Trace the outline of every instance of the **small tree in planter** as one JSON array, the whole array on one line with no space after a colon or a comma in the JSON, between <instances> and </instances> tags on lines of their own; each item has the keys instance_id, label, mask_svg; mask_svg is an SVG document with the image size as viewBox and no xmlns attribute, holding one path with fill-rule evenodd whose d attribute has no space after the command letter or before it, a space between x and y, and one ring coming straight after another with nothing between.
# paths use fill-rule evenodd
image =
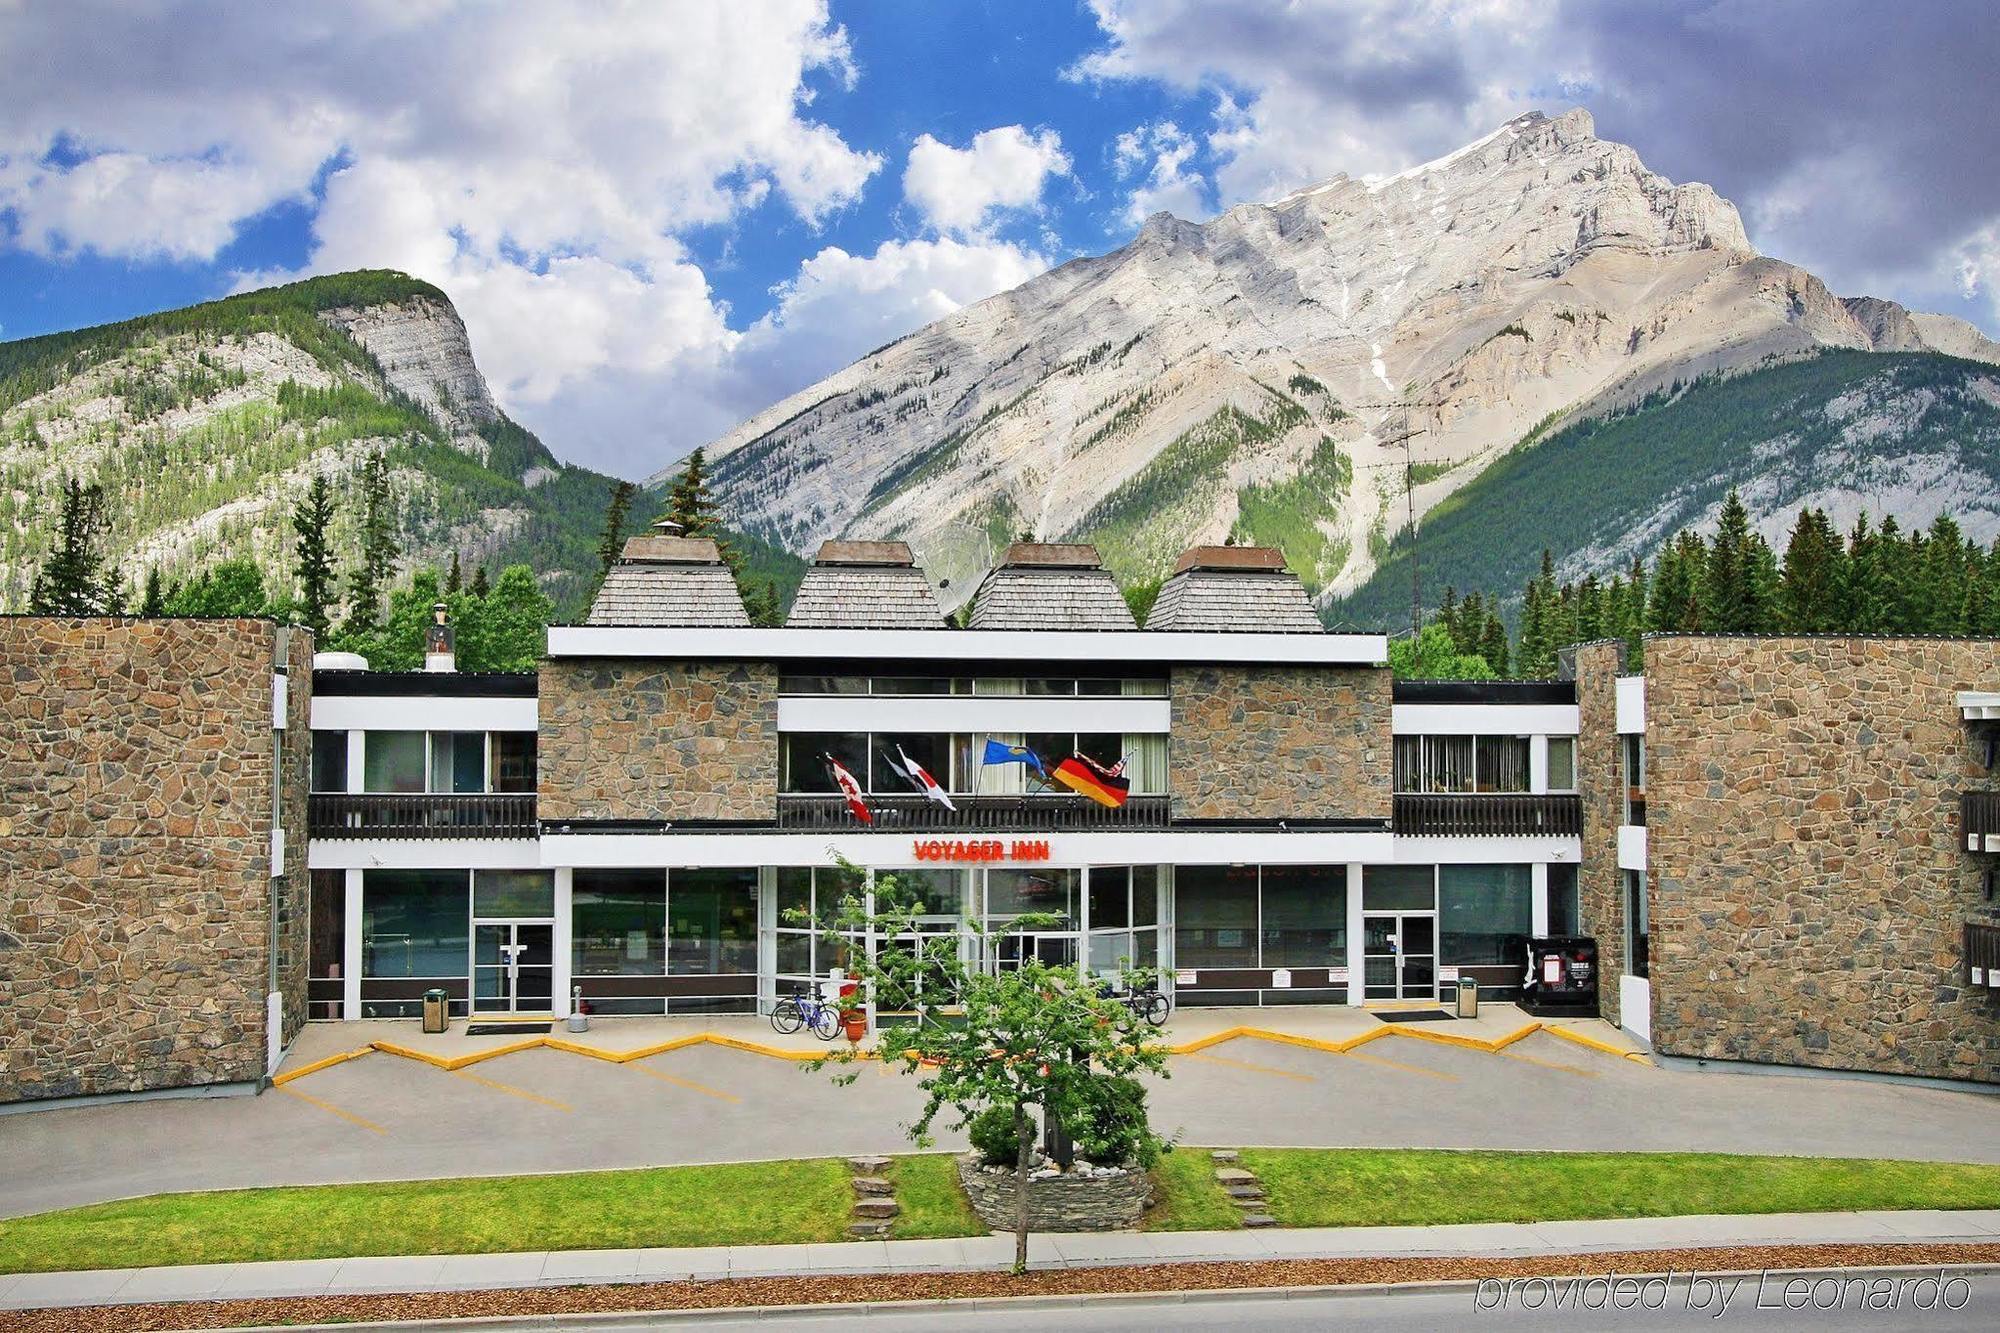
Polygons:
<instances>
[{"instance_id":1,"label":"small tree in planter","mask_svg":"<svg viewBox=\"0 0 2000 1333\"><path fill-rule=\"evenodd\" d=\"M927 1098L919 1116L907 1129L915 1144L928 1146L937 1117L950 1113L954 1130L982 1119L981 1151L993 1156L999 1116L1011 1124L1015 1165L1016 1272L1026 1271L1029 1229L1029 1185L1035 1154L1035 1114L1069 1128L1090 1156L1149 1167L1165 1145L1145 1122L1143 1091L1131 1076L1141 1072L1168 1073L1165 1048L1147 1045L1131 1032L1131 1012L1073 966L1051 967L1032 957L1002 971L966 966L955 937L939 938L916 930L914 900L890 874L876 876L872 912L858 893L846 899L826 935L878 1007L913 1008L919 1021L881 1044L878 1056L919 1077ZM1016 918L1006 930L981 933L984 957L997 957L996 945L1009 934L1060 925L1059 917L1028 915ZM812 1065L852 1064L862 1053L854 1049L833 1052ZM870 959L853 941L870 935L889 944ZM948 1022L936 1018L938 1008L954 1010ZM857 1071L841 1073L840 1082L852 1083Z\"/></svg>"}]
</instances>

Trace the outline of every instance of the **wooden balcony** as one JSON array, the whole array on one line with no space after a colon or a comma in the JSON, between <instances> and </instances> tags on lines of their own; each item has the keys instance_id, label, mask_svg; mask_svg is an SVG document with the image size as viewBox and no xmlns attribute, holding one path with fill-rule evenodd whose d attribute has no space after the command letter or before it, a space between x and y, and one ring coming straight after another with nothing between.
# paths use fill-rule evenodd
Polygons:
<instances>
[{"instance_id":1,"label":"wooden balcony","mask_svg":"<svg viewBox=\"0 0 2000 1333\"><path fill-rule=\"evenodd\" d=\"M1169 826L1169 799L1166 795L1131 796L1122 808L1110 808L1079 796L1037 794L1001 796L955 795L956 810L949 810L923 796L875 796L867 799L874 818L873 832L1016 833L1103 830L1163 829ZM778 827L787 831L854 831L864 828L838 795L781 794L778 803Z\"/></svg>"},{"instance_id":2,"label":"wooden balcony","mask_svg":"<svg viewBox=\"0 0 2000 1333\"><path fill-rule=\"evenodd\" d=\"M1581 833L1581 802L1577 794L1397 794L1393 801L1393 829L1400 836L1578 837Z\"/></svg>"},{"instance_id":3,"label":"wooden balcony","mask_svg":"<svg viewBox=\"0 0 2000 1333\"><path fill-rule=\"evenodd\" d=\"M2000 851L2000 792L1986 791L1967 791L1960 794L1960 818L1961 836L1968 851Z\"/></svg>"},{"instance_id":4,"label":"wooden balcony","mask_svg":"<svg viewBox=\"0 0 2000 1333\"><path fill-rule=\"evenodd\" d=\"M2000 923L1982 922L1966 922L1964 929L1964 949L1967 985L1978 985L1991 990L2000 990Z\"/></svg>"},{"instance_id":5,"label":"wooden balcony","mask_svg":"<svg viewBox=\"0 0 2000 1333\"><path fill-rule=\"evenodd\" d=\"M317 793L310 796L309 825L312 838L450 839L467 838L536 838L536 796L532 793L445 794Z\"/></svg>"}]
</instances>

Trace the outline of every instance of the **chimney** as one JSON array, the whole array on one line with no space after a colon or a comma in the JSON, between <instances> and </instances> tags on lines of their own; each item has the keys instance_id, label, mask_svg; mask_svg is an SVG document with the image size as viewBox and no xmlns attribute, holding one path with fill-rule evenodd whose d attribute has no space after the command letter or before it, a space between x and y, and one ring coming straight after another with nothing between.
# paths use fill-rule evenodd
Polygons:
<instances>
[{"instance_id":1,"label":"chimney","mask_svg":"<svg viewBox=\"0 0 2000 1333\"><path fill-rule=\"evenodd\" d=\"M447 603L440 601L433 606L434 621L426 630L424 671L429 672L455 672L454 631L448 621Z\"/></svg>"},{"instance_id":2,"label":"chimney","mask_svg":"<svg viewBox=\"0 0 2000 1333\"><path fill-rule=\"evenodd\" d=\"M663 517L651 525L654 532L661 536L677 538L684 535L683 525L672 519Z\"/></svg>"}]
</instances>

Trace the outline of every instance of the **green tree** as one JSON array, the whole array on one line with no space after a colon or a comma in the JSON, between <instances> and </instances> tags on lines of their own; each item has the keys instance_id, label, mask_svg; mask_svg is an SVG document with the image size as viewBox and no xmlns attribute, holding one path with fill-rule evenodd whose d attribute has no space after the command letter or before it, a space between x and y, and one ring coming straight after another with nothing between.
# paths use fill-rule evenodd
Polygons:
<instances>
[{"instance_id":1,"label":"green tree","mask_svg":"<svg viewBox=\"0 0 2000 1333\"><path fill-rule=\"evenodd\" d=\"M1863 512L1857 518L1847 538L1847 551L1836 593L1834 622L1845 632L1859 634L1880 633L1886 623L1886 594L1883 584L1885 575L1880 535L1872 529L1867 513Z\"/></svg>"},{"instance_id":2,"label":"green tree","mask_svg":"<svg viewBox=\"0 0 2000 1333\"><path fill-rule=\"evenodd\" d=\"M73 476L64 482L54 546L32 582L28 608L32 614L76 617L120 614L124 601L122 580L115 568L108 567L99 545L109 528L104 492L96 483L85 484Z\"/></svg>"},{"instance_id":3,"label":"green tree","mask_svg":"<svg viewBox=\"0 0 2000 1333\"><path fill-rule=\"evenodd\" d=\"M483 563L475 567L470 587L470 592L474 597L483 598L490 593L490 585L487 570Z\"/></svg>"},{"instance_id":4,"label":"green tree","mask_svg":"<svg viewBox=\"0 0 2000 1333\"><path fill-rule=\"evenodd\" d=\"M291 521L294 532L295 574L298 586L301 621L319 641L327 635L337 579L337 573L330 538L330 526L334 511L330 481L323 472L314 476L305 495L293 509Z\"/></svg>"},{"instance_id":5,"label":"green tree","mask_svg":"<svg viewBox=\"0 0 2000 1333\"><path fill-rule=\"evenodd\" d=\"M1486 613L1485 622L1478 641L1478 652L1492 667L1496 677L1505 678L1511 675L1509 643L1506 627L1495 609L1489 607Z\"/></svg>"},{"instance_id":6,"label":"green tree","mask_svg":"<svg viewBox=\"0 0 2000 1333\"><path fill-rule=\"evenodd\" d=\"M166 595L158 566L149 566L144 584L142 598L137 614L143 617L159 617L166 614Z\"/></svg>"},{"instance_id":7,"label":"green tree","mask_svg":"<svg viewBox=\"0 0 2000 1333\"><path fill-rule=\"evenodd\" d=\"M482 601L484 621L481 658L467 668L490 671L533 671L546 650L547 628L554 613L553 601L544 593L528 565L509 565Z\"/></svg>"},{"instance_id":8,"label":"green tree","mask_svg":"<svg viewBox=\"0 0 2000 1333\"><path fill-rule=\"evenodd\" d=\"M1662 550L1651 580L1646 621L1648 629L1657 632L1699 632L1704 629L1702 583L1707 551L1700 534L1683 530Z\"/></svg>"},{"instance_id":9,"label":"green tree","mask_svg":"<svg viewBox=\"0 0 2000 1333\"><path fill-rule=\"evenodd\" d=\"M1947 635L1965 633L1964 614L1968 583L1968 562L1964 539L1956 522L1948 515L1940 514L1934 521L1925 543L1923 567L1919 576L1922 604L1919 626L1922 632Z\"/></svg>"},{"instance_id":10,"label":"green tree","mask_svg":"<svg viewBox=\"0 0 2000 1333\"><path fill-rule=\"evenodd\" d=\"M360 473L361 513L359 560L350 574L349 625L355 633L365 634L377 625L382 591L392 574L399 554L386 454L375 451L364 462Z\"/></svg>"},{"instance_id":11,"label":"green tree","mask_svg":"<svg viewBox=\"0 0 2000 1333\"><path fill-rule=\"evenodd\" d=\"M1168 1074L1166 1048L1133 1037L1131 1012L1076 966L1048 966L1030 953L1019 966L989 971L965 963L957 938L922 934L916 927L917 898L890 875L876 874L872 909L859 894L848 894L835 914L825 939L879 1008L910 1006L914 996L945 995L959 1010L950 1022L932 1021L921 1007L916 1028L901 1030L877 1052L883 1062L919 1079L924 1105L906 1131L919 1146L927 1145L938 1117L950 1114L956 1130L996 1107L1012 1118L1014 1132L1017 1212L1015 1272L1025 1272L1030 1229L1028 1181L1034 1164L1035 1120L1079 1130L1099 1119L1109 1099L1104 1083L1144 1072ZM1133 1145L1133 1166L1146 1167L1168 1146L1142 1120L1117 1135ZM1040 913L1015 919L1004 931L987 932L977 953L995 958L1005 935L1055 925L1057 918ZM852 948L853 939L870 935L878 939L915 938L915 947L883 949L874 958ZM838 1081L854 1082L859 1048L832 1053L815 1064L851 1066ZM1127 968L1126 985L1150 980L1151 974ZM1143 1118L1143 1103L1125 1109Z\"/></svg>"},{"instance_id":12,"label":"green tree","mask_svg":"<svg viewBox=\"0 0 2000 1333\"><path fill-rule=\"evenodd\" d=\"M454 549L444 585L444 590L447 598L462 591L463 577L460 553Z\"/></svg>"},{"instance_id":13,"label":"green tree","mask_svg":"<svg viewBox=\"0 0 2000 1333\"><path fill-rule=\"evenodd\" d=\"M1458 679L1492 679L1496 674L1487 659L1477 653L1461 652L1446 625L1434 620L1413 639L1405 637L1392 640L1389 646L1389 658L1393 676L1399 679L1435 680Z\"/></svg>"},{"instance_id":14,"label":"green tree","mask_svg":"<svg viewBox=\"0 0 2000 1333\"><path fill-rule=\"evenodd\" d=\"M630 481L618 480L613 486L606 510L604 525L597 549L599 564L598 586L600 586L622 552L624 541L624 530L630 505L638 488Z\"/></svg>"},{"instance_id":15,"label":"green tree","mask_svg":"<svg viewBox=\"0 0 2000 1333\"><path fill-rule=\"evenodd\" d=\"M1822 511L1808 508L1800 511L1784 552L1778 604L1778 626L1789 633L1821 633L1837 627L1840 545L1829 519Z\"/></svg>"},{"instance_id":16,"label":"green tree","mask_svg":"<svg viewBox=\"0 0 2000 1333\"><path fill-rule=\"evenodd\" d=\"M199 574L174 590L165 600L166 615L219 618L255 617L270 614L271 607L262 573L254 561L246 557L225 561Z\"/></svg>"},{"instance_id":17,"label":"green tree","mask_svg":"<svg viewBox=\"0 0 2000 1333\"><path fill-rule=\"evenodd\" d=\"M1709 546L1701 585L1702 629L1721 634L1763 633L1771 626L1778 567L1767 543L1751 528L1747 509L1735 487L1728 492L1720 513L1716 535Z\"/></svg>"}]
</instances>

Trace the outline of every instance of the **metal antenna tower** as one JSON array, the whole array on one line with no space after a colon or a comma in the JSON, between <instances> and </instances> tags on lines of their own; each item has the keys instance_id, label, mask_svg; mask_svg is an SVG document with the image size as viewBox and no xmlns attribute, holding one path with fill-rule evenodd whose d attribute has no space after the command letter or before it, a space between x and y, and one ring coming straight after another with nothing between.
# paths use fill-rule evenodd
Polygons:
<instances>
[{"instance_id":1,"label":"metal antenna tower","mask_svg":"<svg viewBox=\"0 0 2000 1333\"><path fill-rule=\"evenodd\" d=\"M1411 429L1408 410L1413 406L1436 408L1444 405L1441 400L1412 401L1399 400L1392 403L1367 403L1350 405L1355 407L1391 409L1399 415L1399 425L1395 433L1377 442L1385 447L1401 444L1404 455L1400 463L1388 462L1363 465L1368 470L1399 466L1403 472L1407 513L1407 522L1411 543L1412 599L1412 636L1420 636L1423 619L1421 585L1419 528L1414 506L1414 468L1418 463L1451 461L1443 459L1415 457L1411 443L1417 436L1429 434L1428 428L1423 426Z\"/></svg>"}]
</instances>

